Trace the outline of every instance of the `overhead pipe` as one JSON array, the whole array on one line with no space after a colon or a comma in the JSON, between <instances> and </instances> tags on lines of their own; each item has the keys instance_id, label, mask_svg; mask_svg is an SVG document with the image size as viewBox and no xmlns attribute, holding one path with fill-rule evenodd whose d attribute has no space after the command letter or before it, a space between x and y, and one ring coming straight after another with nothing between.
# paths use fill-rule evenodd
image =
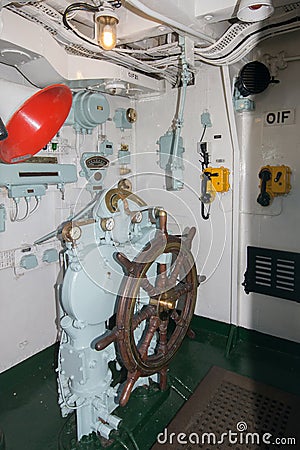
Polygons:
<instances>
[{"instance_id":1,"label":"overhead pipe","mask_svg":"<svg viewBox=\"0 0 300 450\"><path fill-rule=\"evenodd\" d=\"M198 38L204 40L210 44L216 43L214 39L201 32L198 32L187 26L157 12L144 5L141 1L137 0L127 0L127 2L137 9L141 11L150 17L179 30L190 35Z\"/></svg>"},{"instance_id":2,"label":"overhead pipe","mask_svg":"<svg viewBox=\"0 0 300 450\"><path fill-rule=\"evenodd\" d=\"M300 55L296 55L298 56L285 57L283 58L285 62L290 62L299 61L300 59Z\"/></svg>"}]
</instances>

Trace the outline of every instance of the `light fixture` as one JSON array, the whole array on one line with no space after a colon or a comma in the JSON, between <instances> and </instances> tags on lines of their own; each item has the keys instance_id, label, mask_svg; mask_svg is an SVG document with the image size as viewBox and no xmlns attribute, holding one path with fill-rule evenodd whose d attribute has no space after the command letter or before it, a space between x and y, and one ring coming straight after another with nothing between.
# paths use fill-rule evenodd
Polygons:
<instances>
[{"instance_id":1,"label":"light fixture","mask_svg":"<svg viewBox=\"0 0 300 450\"><path fill-rule=\"evenodd\" d=\"M126 93L127 89L126 85L124 82L120 81L110 81L106 83L105 84L105 91L113 95L121 95Z\"/></svg>"},{"instance_id":2,"label":"light fixture","mask_svg":"<svg viewBox=\"0 0 300 450\"><path fill-rule=\"evenodd\" d=\"M106 2L100 7L100 11L95 14L95 19L97 31L96 30L98 44L105 50L112 50L116 45L117 35L116 30L116 26L119 21L117 14L115 12L113 7Z\"/></svg>"},{"instance_id":3,"label":"light fixture","mask_svg":"<svg viewBox=\"0 0 300 450\"><path fill-rule=\"evenodd\" d=\"M271 0L265 0L261 1L255 0L241 0L239 8L237 14L238 19L244 22L256 22L264 20L271 16L274 11L274 8Z\"/></svg>"}]
</instances>

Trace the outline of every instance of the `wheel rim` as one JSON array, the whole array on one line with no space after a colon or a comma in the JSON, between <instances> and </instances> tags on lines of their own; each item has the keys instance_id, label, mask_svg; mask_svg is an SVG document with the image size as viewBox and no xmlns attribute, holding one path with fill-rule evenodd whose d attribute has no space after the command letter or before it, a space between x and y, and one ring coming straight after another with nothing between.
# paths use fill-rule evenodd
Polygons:
<instances>
[{"instance_id":1,"label":"wheel rim","mask_svg":"<svg viewBox=\"0 0 300 450\"><path fill-rule=\"evenodd\" d=\"M167 368L169 363L179 349L186 334L193 338L194 333L189 328L194 311L198 284L198 278L194 260L191 251L192 240L195 234L195 227L184 231L183 236L169 236L166 227L166 212L159 210L157 215L159 226L154 239L148 243L132 262L123 253L117 253L116 258L124 270L124 277L120 286L117 302L116 325L110 334L104 336L95 345L95 349L99 351L104 349L114 341L123 364L129 372L119 400L120 405L124 406L128 401L133 388L139 377L150 376L157 372L160 376L160 387L163 391L167 386ZM157 263L157 271L154 285L150 282L147 275L153 268ZM139 293L142 289L146 294L146 301L141 302Z\"/></svg>"},{"instance_id":2,"label":"wheel rim","mask_svg":"<svg viewBox=\"0 0 300 450\"><path fill-rule=\"evenodd\" d=\"M130 371L138 370L142 376L151 375L166 366L173 357L180 346L189 326L194 310L196 298L197 282L197 275L195 265L192 259L191 253L184 246L179 238L169 237L163 253L171 253L172 255L181 253L183 259L187 264L183 263L183 267L179 268L184 271L188 268L188 272L180 283L188 287L185 300L183 302L183 307L180 316L176 310L176 304L183 295L179 295L183 289L177 289L177 298L175 306L165 320L160 319L156 308L151 305L146 306L143 311L137 314L136 309L136 305L140 288L145 286L145 279L148 283L147 274L150 267L154 264L156 258L152 261L144 264L142 270L140 266L135 277L127 277L119 290L124 293L119 297L117 313L117 328L124 327L124 335L122 339L118 340L118 349L126 368ZM168 340L165 344L167 348L163 351L158 348L158 352L153 355L142 355L141 348L145 349L144 342L135 343L134 331L142 318L148 322L148 331L156 326L155 331L162 330L165 326L164 322L168 322L171 318L175 323L175 328ZM167 291L175 287L167 283ZM151 285L148 291L155 286ZM176 270L176 264L172 271ZM158 319L154 324L154 318ZM138 317L141 313L142 317Z\"/></svg>"}]
</instances>

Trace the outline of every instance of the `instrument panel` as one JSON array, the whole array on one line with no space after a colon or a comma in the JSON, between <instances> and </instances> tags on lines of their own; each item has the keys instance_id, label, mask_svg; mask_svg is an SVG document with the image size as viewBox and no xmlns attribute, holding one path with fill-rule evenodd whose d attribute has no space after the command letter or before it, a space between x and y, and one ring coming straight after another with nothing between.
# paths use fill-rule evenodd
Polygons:
<instances>
[{"instance_id":1,"label":"instrument panel","mask_svg":"<svg viewBox=\"0 0 300 450\"><path fill-rule=\"evenodd\" d=\"M106 168L109 166L109 160L106 158L100 155L93 155L95 156L88 157L84 162L87 168L91 170L97 170L101 169Z\"/></svg>"}]
</instances>

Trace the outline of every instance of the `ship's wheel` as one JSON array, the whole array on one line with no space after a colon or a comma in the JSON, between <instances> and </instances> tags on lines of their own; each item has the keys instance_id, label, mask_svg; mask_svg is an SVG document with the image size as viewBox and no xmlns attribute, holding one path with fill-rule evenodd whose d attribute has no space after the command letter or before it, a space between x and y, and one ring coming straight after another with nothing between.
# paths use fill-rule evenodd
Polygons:
<instances>
[{"instance_id":1,"label":"ship's wheel","mask_svg":"<svg viewBox=\"0 0 300 450\"><path fill-rule=\"evenodd\" d=\"M127 379L120 397L120 403L123 407L127 403L134 385L138 378L159 373L160 387L163 391L167 386L167 367L177 351L187 333L192 337L193 333L189 328L195 307L198 279L194 260L191 251L192 240L195 234L195 227L185 231L183 236L168 235L166 227L167 215L165 211L158 209L157 216L158 228L154 239L146 245L140 253L131 261L121 253L116 253L116 258L124 269L124 277L120 287L117 307L116 326L109 335L99 340L95 346L96 350L102 350L112 342L116 342L119 354L125 367L128 371Z\"/></svg>"}]
</instances>

